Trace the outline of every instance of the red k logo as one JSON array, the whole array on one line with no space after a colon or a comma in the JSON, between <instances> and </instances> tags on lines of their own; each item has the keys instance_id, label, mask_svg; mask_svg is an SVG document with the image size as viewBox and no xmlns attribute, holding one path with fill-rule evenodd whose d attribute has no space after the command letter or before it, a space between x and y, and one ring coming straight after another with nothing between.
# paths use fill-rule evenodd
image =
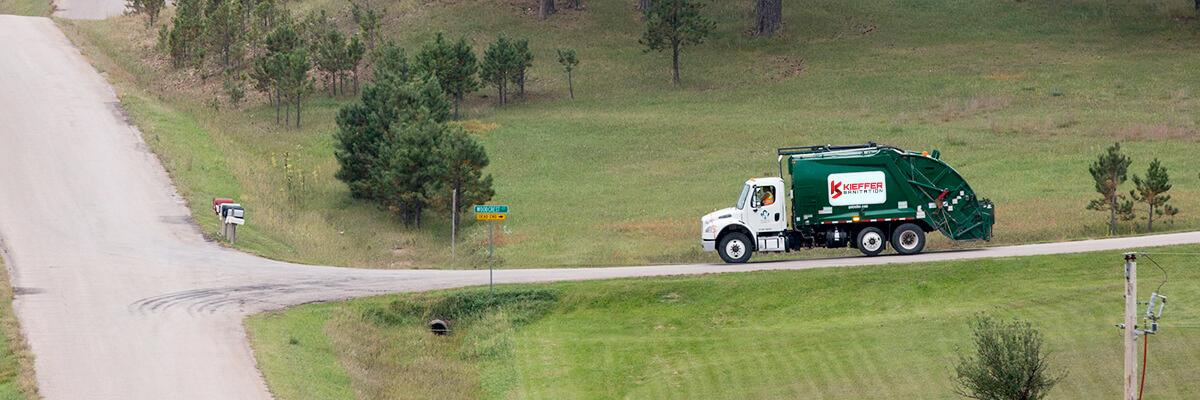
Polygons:
<instances>
[{"instance_id":1,"label":"red k logo","mask_svg":"<svg viewBox=\"0 0 1200 400\"><path fill-rule=\"evenodd\" d=\"M830 181L830 189L831 199L835 199L841 196L843 193L841 189L842 182Z\"/></svg>"}]
</instances>

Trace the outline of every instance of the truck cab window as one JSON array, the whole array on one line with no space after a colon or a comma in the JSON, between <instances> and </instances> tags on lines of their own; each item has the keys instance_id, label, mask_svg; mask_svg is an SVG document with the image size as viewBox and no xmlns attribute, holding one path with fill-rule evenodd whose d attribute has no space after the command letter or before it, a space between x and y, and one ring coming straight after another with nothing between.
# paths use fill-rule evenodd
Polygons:
<instances>
[{"instance_id":1,"label":"truck cab window","mask_svg":"<svg viewBox=\"0 0 1200 400\"><path fill-rule=\"evenodd\" d=\"M736 204L736 209L741 210L744 208L748 195L751 189L751 185L745 185L740 195Z\"/></svg>"},{"instance_id":2,"label":"truck cab window","mask_svg":"<svg viewBox=\"0 0 1200 400\"><path fill-rule=\"evenodd\" d=\"M755 186L751 207L755 209L773 204L775 201L775 188L772 186Z\"/></svg>"},{"instance_id":3,"label":"truck cab window","mask_svg":"<svg viewBox=\"0 0 1200 400\"><path fill-rule=\"evenodd\" d=\"M768 186L764 187L759 187L759 201L762 206L767 206L772 205L775 201L775 186Z\"/></svg>"}]
</instances>

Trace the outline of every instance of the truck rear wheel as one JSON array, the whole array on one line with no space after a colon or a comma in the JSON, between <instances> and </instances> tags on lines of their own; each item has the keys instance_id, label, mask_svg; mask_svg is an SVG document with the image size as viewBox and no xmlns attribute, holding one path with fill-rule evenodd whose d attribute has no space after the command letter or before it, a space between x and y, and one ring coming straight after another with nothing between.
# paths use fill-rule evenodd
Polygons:
<instances>
[{"instance_id":1,"label":"truck rear wheel","mask_svg":"<svg viewBox=\"0 0 1200 400\"><path fill-rule=\"evenodd\" d=\"M737 232L733 232L724 236L720 241L718 248L718 252L721 258L727 263L744 263L750 258L751 250L749 247L749 238L744 234Z\"/></svg>"},{"instance_id":2,"label":"truck rear wheel","mask_svg":"<svg viewBox=\"0 0 1200 400\"><path fill-rule=\"evenodd\" d=\"M905 255L917 254L922 251L925 244L925 238L924 231L916 225L911 223L905 223L896 228L892 236L892 247L899 253Z\"/></svg>"},{"instance_id":3,"label":"truck rear wheel","mask_svg":"<svg viewBox=\"0 0 1200 400\"><path fill-rule=\"evenodd\" d=\"M886 241L881 230L875 227L869 227L860 231L857 236L856 247L864 254L868 256L875 256L879 254L884 250Z\"/></svg>"}]
</instances>

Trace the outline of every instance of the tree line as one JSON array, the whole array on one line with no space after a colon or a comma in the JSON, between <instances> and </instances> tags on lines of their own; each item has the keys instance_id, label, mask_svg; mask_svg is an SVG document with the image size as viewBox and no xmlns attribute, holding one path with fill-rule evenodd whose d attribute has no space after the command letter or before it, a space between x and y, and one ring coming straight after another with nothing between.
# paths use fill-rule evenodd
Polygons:
<instances>
[{"instance_id":1,"label":"tree line","mask_svg":"<svg viewBox=\"0 0 1200 400\"><path fill-rule=\"evenodd\" d=\"M324 11L315 11L299 18L273 0L177 0L175 17L159 28L158 47L176 68L192 67L198 70L202 78L220 76L225 82L226 92L235 103L243 99L246 81L250 82L253 88L265 94L271 104L276 106L276 121L290 124L294 107L296 125L300 126L302 101L317 89L313 74L320 78L331 95L345 94L349 86L357 95L360 67L373 45L385 11L370 8L368 3L352 2L351 17L360 30L349 35L338 29L333 18ZM128 0L128 12L148 14L151 26L165 4L162 0Z\"/></svg>"},{"instance_id":2,"label":"tree line","mask_svg":"<svg viewBox=\"0 0 1200 400\"><path fill-rule=\"evenodd\" d=\"M386 11L372 8L368 0L351 1L350 17L360 30L351 35L340 32L325 11L313 12L298 20L273 0L180 0L175 3L177 12L171 23L161 28L159 44L170 56L173 65L203 67L206 58L213 58L227 78L249 70L246 76L257 90L266 94L277 110L284 109L283 122L289 123L291 106L295 106L298 126L302 99L315 89L307 71L314 69L322 76L331 95L345 93L347 77L351 80L354 93L358 91L360 62L372 52ZM507 104L513 84L521 95L525 93L526 73L534 60L526 39L513 39L503 36L485 50L483 60L477 60L464 40L450 43L440 33L421 53L442 55L437 58L414 59L414 63L425 69L436 69L445 91L453 100L455 118L464 96L481 88L481 83L495 87L499 105ZM673 84L680 84L679 63L682 49L702 43L715 28L715 22L701 13L704 3L688 0L639 0L638 5L647 26L638 41L648 51L670 52ZM770 37L782 26L782 0L755 0L756 24L753 35ZM148 14L151 26L165 4L164 0L128 0L128 12ZM539 20L556 11L553 0L539 0ZM568 77L569 90L573 98L572 65L569 58L560 57ZM239 99L240 81L228 89L231 98ZM568 0L567 7L581 10L583 6L578 0ZM450 61L450 64L432 65L432 61Z\"/></svg>"}]
</instances>

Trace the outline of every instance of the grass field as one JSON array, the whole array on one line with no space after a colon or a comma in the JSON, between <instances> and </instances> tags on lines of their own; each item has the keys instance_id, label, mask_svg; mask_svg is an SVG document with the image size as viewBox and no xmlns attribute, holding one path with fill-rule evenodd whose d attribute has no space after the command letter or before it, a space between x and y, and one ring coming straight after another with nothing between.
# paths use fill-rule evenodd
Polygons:
<instances>
[{"instance_id":1,"label":"grass field","mask_svg":"<svg viewBox=\"0 0 1200 400\"><path fill-rule=\"evenodd\" d=\"M14 294L9 278L8 271L0 259L0 271L4 272L0 277L0 400L26 400L41 399L37 394L37 387L33 369L33 355L22 338L19 323L12 309Z\"/></svg>"},{"instance_id":2,"label":"grass field","mask_svg":"<svg viewBox=\"0 0 1200 400\"><path fill-rule=\"evenodd\" d=\"M479 53L499 33L529 37L536 57L527 97L497 109L491 89L467 96L464 115L488 150L497 184L494 203L511 205L510 219L499 226L497 255L510 267L636 264L715 261L717 256L698 251L698 217L731 204L746 178L776 174L774 149L783 146L877 142L914 150L939 150L980 194L997 202L996 245L1104 236L1106 216L1083 208L1095 196L1087 164L1108 145L1119 140L1134 160L1130 173L1142 174L1155 156L1171 171L1173 203L1184 212L1159 229L1178 230L1200 228L1200 165L1192 154L1200 142L1199 107L1200 23L1185 1L1106 2L914 1L858 2L819 0L785 11L785 28L776 39L757 39L744 34L752 24L752 2L712 1L705 11L720 23L707 44L683 50L683 87L670 86L669 55L643 52L635 42L642 28L632 2L587 2L585 11L567 11L542 23L524 8L535 2L389 2L385 35L412 49L441 29L452 39L464 34ZM449 266L448 219L433 215L423 231L408 230L373 205L349 199L347 187L333 178L333 114L352 98L316 98L308 104L303 128L281 127L261 97L215 111L202 104L220 93L219 77L203 79L191 69L172 70L153 48L156 28L146 28L142 17L123 17L105 21L59 22L71 37L124 95L123 103L168 169L207 233L218 230L206 207L213 196L234 196L249 208L249 227L237 246L269 257L323 264L380 268ZM567 98L565 76L554 61L553 47L578 47L582 62L575 74L577 100ZM460 265L481 265L480 251L486 244L486 225L474 224L460 236ZM285 193L284 153L307 182L302 192ZM344 17L347 3L331 0L290 2L296 10L327 8ZM1144 219L1121 225L1121 234L1146 231ZM930 248L953 246L939 236Z\"/></svg>"},{"instance_id":3,"label":"grass field","mask_svg":"<svg viewBox=\"0 0 1200 400\"><path fill-rule=\"evenodd\" d=\"M1112 325L1122 320L1123 257L1119 252L899 265L511 286L497 287L497 302L488 308L486 288L395 295L308 306L250 317L246 323L259 364L273 392L281 399L388 398L544 398L548 399L675 398L849 398L876 399L955 398L949 385L957 349L971 345L966 319L978 312L1035 322L1045 336L1053 367L1069 373L1053 392L1051 398L1090 399L1119 397L1122 366L1121 333ZM1145 399L1188 399L1200 392L1196 363L1200 353L1200 287L1196 256L1156 255L1152 258L1170 274L1160 292L1170 298L1159 334L1150 338ZM1144 255L1139 261L1139 296L1145 301L1165 275ZM452 336L432 336L424 324L434 317L451 321ZM1198 253L1200 246L1181 246L1143 251Z\"/></svg>"},{"instance_id":4,"label":"grass field","mask_svg":"<svg viewBox=\"0 0 1200 400\"><path fill-rule=\"evenodd\" d=\"M51 12L51 0L0 0L0 14L11 14L27 16L48 16Z\"/></svg>"}]
</instances>

